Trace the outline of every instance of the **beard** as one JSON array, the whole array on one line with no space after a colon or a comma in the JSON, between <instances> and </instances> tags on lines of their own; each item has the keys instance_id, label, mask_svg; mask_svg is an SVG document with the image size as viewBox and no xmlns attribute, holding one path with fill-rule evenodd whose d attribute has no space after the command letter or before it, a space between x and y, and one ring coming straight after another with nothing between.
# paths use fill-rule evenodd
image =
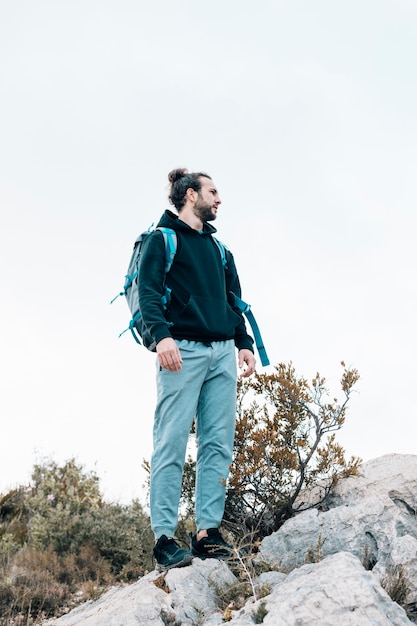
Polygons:
<instances>
[{"instance_id":1,"label":"beard","mask_svg":"<svg viewBox=\"0 0 417 626\"><path fill-rule=\"evenodd\" d=\"M194 208L194 212L197 217L203 222L214 221L217 216L212 205L209 205L203 202L200 197L199 198Z\"/></svg>"}]
</instances>

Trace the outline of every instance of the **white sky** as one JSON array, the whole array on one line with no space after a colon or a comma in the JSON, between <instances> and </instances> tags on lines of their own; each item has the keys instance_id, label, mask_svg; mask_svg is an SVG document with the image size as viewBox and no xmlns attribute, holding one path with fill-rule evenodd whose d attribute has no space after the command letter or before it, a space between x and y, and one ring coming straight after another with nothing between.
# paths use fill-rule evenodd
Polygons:
<instances>
[{"instance_id":1,"label":"white sky","mask_svg":"<svg viewBox=\"0 0 417 626\"><path fill-rule=\"evenodd\" d=\"M415 453L417 436L415 305L416 301L417 45L417 0L211 0L154 0L0 0L0 266L1 288L0 360L0 492L28 481L33 464L46 456L60 462L72 457L100 476L105 497L128 502L137 496L143 499L141 459L150 457L154 399L154 356L134 343L128 334L118 339L130 316L122 298L110 307L108 302L120 290L134 239L167 209L167 173L177 165L211 173L224 200L216 224L220 238L234 251L245 295L258 319L272 363L293 361L297 373L310 379L318 371L327 378L333 395L337 393L342 358L363 376L351 401L346 424L337 436L348 452L367 460L386 453Z\"/></svg>"}]
</instances>

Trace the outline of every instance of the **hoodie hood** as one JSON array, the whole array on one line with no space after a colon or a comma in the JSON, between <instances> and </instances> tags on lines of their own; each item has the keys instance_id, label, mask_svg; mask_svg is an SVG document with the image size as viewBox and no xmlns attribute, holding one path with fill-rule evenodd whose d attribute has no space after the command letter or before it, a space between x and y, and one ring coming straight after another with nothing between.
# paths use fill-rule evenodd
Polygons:
<instances>
[{"instance_id":1,"label":"hoodie hood","mask_svg":"<svg viewBox=\"0 0 417 626\"><path fill-rule=\"evenodd\" d=\"M157 227L163 227L170 228L176 231L190 231L194 230L187 224L180 219L178 215L174 214L171 210L166 210L158 222ZM204 221L202 235L212 235L217 232L216 228L210 224Z\"/></svg>"}]
</instances>

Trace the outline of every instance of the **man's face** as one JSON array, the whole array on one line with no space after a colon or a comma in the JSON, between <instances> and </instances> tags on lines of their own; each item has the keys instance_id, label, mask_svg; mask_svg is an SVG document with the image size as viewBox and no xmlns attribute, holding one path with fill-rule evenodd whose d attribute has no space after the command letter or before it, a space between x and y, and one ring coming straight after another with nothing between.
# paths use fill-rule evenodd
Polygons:
<instances>
[{"instance_id":1,"label":"man's face","mask_svg":"<svg viewBox=\"0 0 417 626\"><path fill-rule=\"evenodd\" d=\"M212 221L216 219L218 206L222 203L217 190L212 180L205 177L200 178L201 187L194 209L195 215L200 218L202 222Z\"/></svg>"}]
</instances>

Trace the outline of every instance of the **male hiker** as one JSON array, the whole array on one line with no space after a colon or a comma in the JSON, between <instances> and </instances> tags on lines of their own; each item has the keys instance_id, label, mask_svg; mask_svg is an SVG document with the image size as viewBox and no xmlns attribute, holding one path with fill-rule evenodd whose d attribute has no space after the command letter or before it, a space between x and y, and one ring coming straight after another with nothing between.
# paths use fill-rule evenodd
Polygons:
<instances>
[{"instance_id":1,"label":"male hiker","mask_svg":"<svg viewBox=\"0 0 417 626\"><path fill-rule=\"evenodd\" d=\"M169 199L179 214L168 211L164 213L157 227L172 228L176 233L177 247L172 267L165 276L166 253L163 234L157 229L144 241L138 279L140 308L143 321L156 344L157 360L157 401L154 426L154 447L151 462L150 495L151 521L156 540L154 554L159 571L188 565L194 557L224 559L231 555L231 550L218 531L224 513L225 483L231 462L234 437L236 402L236 347L238 351L238 365L244 378L256 371L252 337L248 336L242 314L232 306L229 291L240 297L240 285L232 254L226 249L225 265L213 235L217 230L209 223L216 219L221 200L213 180L205 173L190 173L185 169L176 169L169 174L170 188ZM194 419L196 423L197 455L195 507L196 532L190 550L182 549L173 538L176 531L183 470L189 433ZM170 291L170 303L165 311L161 299L165 292L165 282Z\"/></svg>"}]
</instances>

